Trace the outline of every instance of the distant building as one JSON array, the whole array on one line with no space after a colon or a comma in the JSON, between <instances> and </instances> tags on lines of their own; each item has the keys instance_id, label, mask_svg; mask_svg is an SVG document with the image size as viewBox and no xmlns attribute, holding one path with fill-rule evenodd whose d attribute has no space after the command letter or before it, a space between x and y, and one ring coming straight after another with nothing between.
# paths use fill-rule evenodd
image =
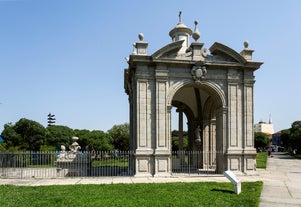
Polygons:
<instances>
[{"instance_id":1,"label":"distant building","mask_svg":"<svg viewBox=\"0 0 301 207\"><path fill-rule=\"evenodd\" d=\"M267 123L262 121L262 120L256 124L254 124L254 132L262 132L269 135L270 137L273 133L274 135L274 130L272 120L270 115L269 122Z\"/></svg>"},{"instance_id":2,"label":"distant building","mask_svg":"<svg viewBox=\"0 0 301 207\"><path fill-rule=\"evenodd\" d=\"M272 137L274 133L274 130L272 120L270 115L269 120L269 122L267 123L262 121L262 120L256 124L254 124L254 132L260 132L265 133L268 137L270 141L271 144L272 142Z\"/></svg>"}]
</instances>

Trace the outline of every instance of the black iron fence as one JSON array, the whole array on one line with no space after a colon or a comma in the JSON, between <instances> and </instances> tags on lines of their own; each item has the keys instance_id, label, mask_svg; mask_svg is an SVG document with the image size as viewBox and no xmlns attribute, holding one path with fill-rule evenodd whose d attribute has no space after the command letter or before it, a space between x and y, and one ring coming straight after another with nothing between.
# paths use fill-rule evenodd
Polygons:
<instances>
[{"instance_id":1,"label":"black iron fence","mask_svg":"<svg viewBox=\"0 0 301 207\"><path fill-rule=\"evenodd\" d=\"M189 174L187 175L196 174L217 174L217 169L216 165L217 155L221 152L211 151L173 151L172 154L172 173L175 174Z\"/></svg>"},{"instance_id":2,"label":"black iron fence","mask_svg":"<svg viewBox=\"0 0 301 207\"><path fill-rule=\"evenodd\" d=\"M135 153L131 151L116 151L103 151L81 152L77 152L76 155L67 154L66 156L62 157L59 152L50 151L50 152L0 152L0 178L48 178L71 177L87 177L110 176L133 176L134 172L131 168L133 165ZM172 174L186 174L190 175L195 174L216 174L216 152L190 151L176 151L171 153L171 164Z\"/></svg>"}]
</instances>

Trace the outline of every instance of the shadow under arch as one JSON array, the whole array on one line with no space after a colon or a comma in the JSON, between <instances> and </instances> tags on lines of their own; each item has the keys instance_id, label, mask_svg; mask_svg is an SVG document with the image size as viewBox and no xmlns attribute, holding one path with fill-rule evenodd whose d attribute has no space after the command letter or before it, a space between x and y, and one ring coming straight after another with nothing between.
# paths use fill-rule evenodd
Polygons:
<instances>
[{"instance_id":1,"label":"shadow under arch","mask_svg":"<svg viewBox=\"0 0 301 207\"><path fill-rule=\"evenodd\" d=\"M193 167L197 169L212 168L219 172L222 172L224 168L224 152L219 151L224 149L224 145L226 138L226 134L224 128L226 121L225 115L226 101L225 94L221 87L216 83L206 80L201 82L197 82L189 80L185 80L172 85L170 88L167 99L167 106L174 107L185 113L188 123L188 130L189 150L204 152L199 156L197 158L191 157ZM199 133L199 138L197 138L197 133ZM200 133L196 131L200 129Z\"/></svg>"}]
</instances>

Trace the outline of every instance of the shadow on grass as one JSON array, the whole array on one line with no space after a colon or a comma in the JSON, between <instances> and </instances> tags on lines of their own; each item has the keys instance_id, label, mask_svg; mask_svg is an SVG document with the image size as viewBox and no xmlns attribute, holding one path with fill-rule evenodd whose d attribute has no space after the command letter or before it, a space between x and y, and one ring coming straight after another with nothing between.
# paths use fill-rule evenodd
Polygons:
<instances>
[{"instance_id":1,"label":"shadow on grass","mask_svg":"<svg viewBox=\"0 0 301 207\"><path fill-rule=\"evenodd\" d=\"M230 190L218 189L213 189L210 191L215 192L219 192L231 194L234 194L234 192Z\"/></svg>"}]
</instances>

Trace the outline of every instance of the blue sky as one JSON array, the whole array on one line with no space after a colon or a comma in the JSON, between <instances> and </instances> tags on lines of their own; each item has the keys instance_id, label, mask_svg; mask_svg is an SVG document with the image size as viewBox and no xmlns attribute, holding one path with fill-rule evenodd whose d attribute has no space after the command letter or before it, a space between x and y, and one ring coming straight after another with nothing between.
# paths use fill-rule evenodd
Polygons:
<instances>
[{"instance_id":1,"label":"blue sky","mask_svg":"<svg viewBox=\"0 0 301 207\"><path fill-rule=\"evenodd\" d=\"M255 72L256 79L254 95L254 121L267 121L271 112L275 131L291 127L292 121L301 120L300 104L301 100L300 92L301 88L300 80L301 74L299 52L301 45L301 1L297 0L280 1L214 0L210 1L194 0L189 1L179 0L150 1L136 0L112 0L108 1L92 0L0 0L0 133L4 124L10 122L14 123L24 117L47 126L47 114L50 112L56 115L57 125L65 125L75 129L98 129L106 131L114 125L129 122L128 98L123 89L123 70L128 67L125 59L132 51L132 44L138 40L138 35L141 31L149 44L148 53L149 55L172 41L167 33L178 23L178 13L181 9L183 22L192 29L194 20L198 20L201 36L199 40L208 48L216 41L228 46L239 52L243 49L243 42L248 39L250 48L254 49L253 60L265 63L259 70Z\"/></svg>"}]
</instances>

